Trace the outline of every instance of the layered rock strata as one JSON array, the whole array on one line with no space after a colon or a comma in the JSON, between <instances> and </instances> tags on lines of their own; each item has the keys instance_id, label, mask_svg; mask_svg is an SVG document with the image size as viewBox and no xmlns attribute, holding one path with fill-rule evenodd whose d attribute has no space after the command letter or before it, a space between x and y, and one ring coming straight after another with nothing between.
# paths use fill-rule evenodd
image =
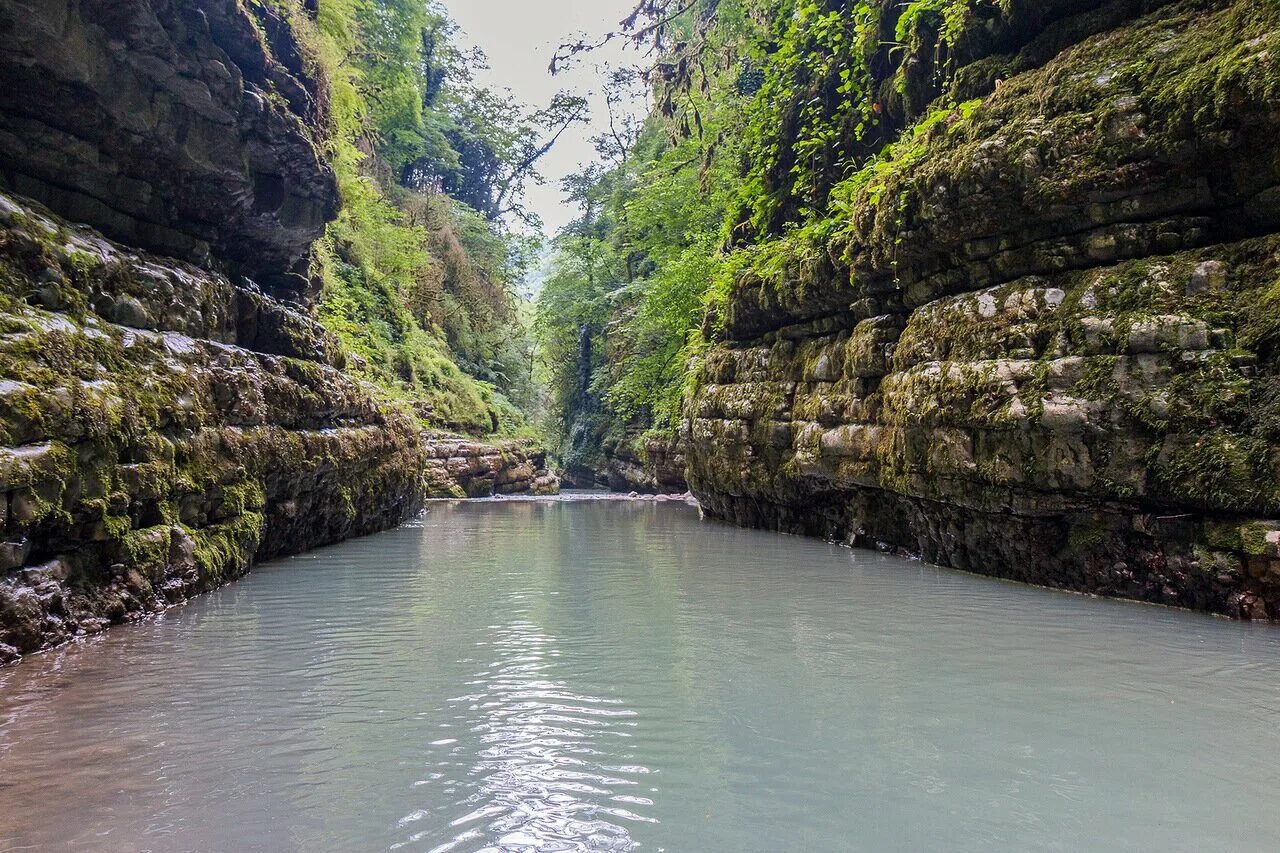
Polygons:
<instances>
[{"instance_id":1,"label":"layered rock strata","mask_svg":"<svg viewBox=\"0 0 1280 853\"><path fill-rule=\"evenodd\" d=\"M689 480L707 512L737 522L915 553L934 563L1031 582L1254 618L1280 618L1280 143L1280 6L1253 0L1007 4L963 57L935 119L853 196L842 231L823 256L794 261L781 283L743 279L729 297L688 412ZM1041 18L1032 28L1005 26L1035 5ZM962 111L947 105L967 96L982 98Z\"/></svg>"},{"instance_id":2,"label":"layered rock strata","mask_svg":"<svg viewBox=\"0 0 1280 853\"><path fill-rule=\"evenodd\" d=\"M318 153L314 137L326 111L326 95L281 10L289 7L256 0L111 0L0 0L0 157L0 187L44 203L71 221L87 223L123 243L206 265L213 259L288 296L307 290L305 255L337 208L334 174Z\"/></svg>"},{"instance_id":3,"label":"layered rock strata","mask_svg":"<svg viewBox=\"0 0 1280 853\"><path fill-rule=\"evenodd\" d=\"M243 574L254 560L292 553L393 526L420 509L426 460L417 419L380 399L373 390L344 374L338 346L309 316L253 288L183 263L128 250L13 197L0 197L0 493L4 511L0 549L0 661L158 610Z\"/></svg>"},{"instance_id":4,"label":"layered rock strata","mask_svg":"<svg viewBox=\"0 0 1280 853\"><path fill-rule=\"evenodd\" d=\"M425 433L424 440L426 459L425 473L428 496L436 498L475 498L499 495L551 495L560 492L560 481L547 467L545 453L532 442L511 440L492 443L449 434Z\"/></svg>"},{"instance_id":5,"label":"layered rock strata","mask_svg":"<svg viewBox=\"0 0 1280 853\"><path fill-rule=\"evenodd\" d=\"M0 0L0 329L0 662L167 607L243 574L251 563L385 529L418 512L429 490L516 492L553 489L541 455L525 445L493 447L428 439L409 403L395 403L344 370L344 353L310 313L315 283L308 251L337 211L334 173L323 158L328 88L298 34L311 25L316 5L244 0Z\"/></svg>"},{"instance_id":6,"label":"layered rock strata","mask_svg":"<svg viewBox=\"0 0 1280 853\"><path fill-rule=\"evenodd\" d=\"M686 463L683 448L679 442L641 434L615 443L606 443L603 449L605 462L603 470L597 473L597 483L616 492L637 492L643 494L682 494L688 491L685 470Z\"/></svg>"}]
</instances>

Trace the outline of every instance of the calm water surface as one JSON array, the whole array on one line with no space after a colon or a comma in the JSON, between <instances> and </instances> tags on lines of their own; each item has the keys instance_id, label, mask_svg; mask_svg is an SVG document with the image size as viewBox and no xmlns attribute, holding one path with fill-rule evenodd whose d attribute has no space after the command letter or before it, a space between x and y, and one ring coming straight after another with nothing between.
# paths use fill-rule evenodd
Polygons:
<instances>
[{"instance_id":1,"label":"calm water surface","mask_svg":"<svg viewBox=\"0 0 1280 853\"><path fill-rule=\"evenodd\" d=\"M419 522L393 532L262 567L246 580L158 619L0 670L0 850L188 851L785 851L1276 850L1280 840L1280 630L1022 587L809 541L700 522L695 509L669 503L501 502L437 505Z\"/></svg>"}]
</instances>

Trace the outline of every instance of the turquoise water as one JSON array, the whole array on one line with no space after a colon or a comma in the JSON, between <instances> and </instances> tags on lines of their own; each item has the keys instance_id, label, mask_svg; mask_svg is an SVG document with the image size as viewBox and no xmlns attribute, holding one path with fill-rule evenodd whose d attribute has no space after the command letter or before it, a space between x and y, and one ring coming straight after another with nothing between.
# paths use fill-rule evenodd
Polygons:
<instances>
[{"instance_id":1,"label":"turquoise water","mask_svg":"<svg viewBox=\"0 0 1280 853\"><path fill-rule=\"evenodd\" d=\"M400 530L262 566L244 581L149 622L0 669L0 850L205 851L413 850L418 851L880 851L1275 850L1280 833L1280 630L1143 606L1084 598L940 570L907 560L701 521L690 506L646 502L499 501L435 505L422 520Z\"/></svg>"}]
</instances>

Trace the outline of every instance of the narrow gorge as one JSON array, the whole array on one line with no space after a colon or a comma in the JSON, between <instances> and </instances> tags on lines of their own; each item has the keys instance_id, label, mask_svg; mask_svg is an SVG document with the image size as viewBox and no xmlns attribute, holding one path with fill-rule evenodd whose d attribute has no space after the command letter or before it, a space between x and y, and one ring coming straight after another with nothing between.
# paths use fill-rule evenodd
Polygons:
<instances>
[{"instance_id":1,"label":"narrow gorge","mask_svg":"<svg viewBox=\"0 0 1280 853\"><path fill-rule=\"evenodd\" d=\"M497 212L511 183L476 187L455 117L446 167L432 160L434 101L456 67L412 75L419 142L400 152L404 132L379 105L403 84L374 65L331 58L351 22L315 5L259 2L12 2L1 6L0 115L5 529L0 584L0 659L6 660L161 609L241 575L254 562L389 528L417 514L428 497L557 492L560 482L638 492L692 492L710 517L918 556L931 563L1040 584L1257 619L1280 618L1280 493L1276 492L1280 239L1280 16L1263 0L798 3L787 15L748 3L712 3L691 19L661 20L653 113L600 150L618 159L565 184L584 214L557 238L534 325L552 407L541 435L510 401L509 362L467 341L486 323L513 340L503 302L445 328L480 299L454 284L464 269L492 290L470 216ZM447 45L447 33L355 16L366 40L392 39L409 57ZM572 122L565 100L537 120ZM690 27L686 42L667 44L665 27Z\"/></svg>"},{"instance_id":2,"label":"narrow gorge","mask_svg":"<svg viewBox=\"0 0 1280 853\"><path fill-rule=\"evenodd\" d=\"M0 851L430 851L436 853L1217 851L1252 853L1277 847L1280 724L1280 0L0 0Z\"/></svg>"},{"instance_id":3,"label":"narrow gorge","mask_svg":"<svg viewBox=\"0 0 1280 853\"><path fill-rule=\"evenodd\" d=\"M1280 18L1271 2L1098 0L794 3L762 23L758 5L725 2L656 72L663 80L657 113L673 144L641 131L631 157L594 185L579 232L561 240L566 267L577 271L551 296L589 321L593 346L580 345L563 378L569 452L609 471L646 448L687 460L687 480L708 516L727 521L913 555L932 563L1037 584L1257 619L1280 617L1280 495L1276 491L1277 437L1276 312L1280 304ZM605 298L594 280L612 265L618 284ZM614 239L614 253L600 249L600 233Z\"/></svg>"}]
</instances>

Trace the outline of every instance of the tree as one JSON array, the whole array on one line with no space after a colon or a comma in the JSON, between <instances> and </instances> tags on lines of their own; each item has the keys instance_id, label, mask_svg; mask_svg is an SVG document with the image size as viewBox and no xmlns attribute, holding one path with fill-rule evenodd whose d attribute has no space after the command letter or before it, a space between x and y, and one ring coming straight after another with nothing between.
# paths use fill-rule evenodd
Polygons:
<instances>
[{"instance_id":1,"label":"tree","mask_svg":"<svg viewBox=\"0 0 1280 853\"><path fill-rule=\"evenodd\" d=\"M459 168L441 177L444 191L473 207L491 220L499 220L509 215L535 226L537 221L521 203L528 182L539 183L543 180L536 165L554 146L569 128L588 121L589 107L585 98L566 92L559 92L545 108L530 113L508 93L501 95L486 89L472 89L454 103L454 127L448 136L459 157Z\"/></svg>"}]
</instances>

